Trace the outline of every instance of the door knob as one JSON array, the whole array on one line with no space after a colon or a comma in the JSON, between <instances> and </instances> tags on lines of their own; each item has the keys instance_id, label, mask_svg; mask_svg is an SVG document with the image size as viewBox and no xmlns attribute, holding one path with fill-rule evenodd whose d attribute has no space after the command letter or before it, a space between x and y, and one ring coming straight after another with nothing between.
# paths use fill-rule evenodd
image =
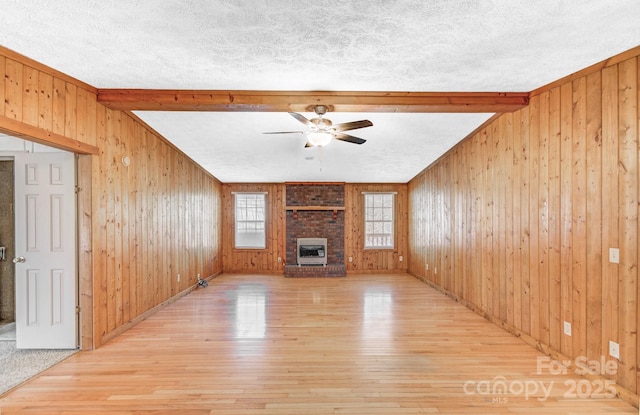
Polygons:
<instances>
[{"instance_id":1,"label":"door knob","mask_svg":"<svg viewBox=\"0 0 640 415\"><path fill-rule=\"evenodd\" d=\"M21 256L22 257L17 257L13 258L12 262L15 263L23 263L27 260L25 258Z\"/></svg>"}]
</instances>

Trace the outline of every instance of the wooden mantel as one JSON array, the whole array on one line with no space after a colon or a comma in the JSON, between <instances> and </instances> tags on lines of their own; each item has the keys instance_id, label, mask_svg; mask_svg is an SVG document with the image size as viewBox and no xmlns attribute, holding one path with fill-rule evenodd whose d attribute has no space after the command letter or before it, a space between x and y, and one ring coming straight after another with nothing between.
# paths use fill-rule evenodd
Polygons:
<instances>
[{"instance_id":1,"label":"wooden mantel","mask_svg":"<svg viewBox=\"0 0 640 415\"><path fill-rule=\"evenodd\" d=\"M285 206L285 210L289 210L293 211L293 218L297 220L297 212L302 210L309 211L333 211L333 218L336 219L338 211L344 211L346 207L342 206Z\"/></svg>"}]
</instances>

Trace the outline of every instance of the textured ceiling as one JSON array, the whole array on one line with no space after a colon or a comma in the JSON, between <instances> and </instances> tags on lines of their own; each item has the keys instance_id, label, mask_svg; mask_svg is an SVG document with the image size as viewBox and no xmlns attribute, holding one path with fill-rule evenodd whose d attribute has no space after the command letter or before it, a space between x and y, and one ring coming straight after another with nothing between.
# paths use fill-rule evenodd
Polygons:
<instances>
[{"instance_id":1,"label":"textured ceiling","mask_svg":"<svg viewBox=\"0 0 640 415\"><path fill-rule=\"evenodd\" d=\"M3 0L0 16L0 44L99 88L130 88L337 91L475 91L526 92L640 44L640 3L636 0L451 1L447 0L364 1L224 0L165 0L161 2L98 0ZM352 132L368 141L360 146L338 141L324 148L304 149L303 135L261 135L262 131L299 130L302 125L285 113L257 113L137 112L140 117L223 182L305 181L406 182L493 114L381 114L331 113L327 116L335 123L369 118L375 126Z\"/></svg>"}]
</instances>

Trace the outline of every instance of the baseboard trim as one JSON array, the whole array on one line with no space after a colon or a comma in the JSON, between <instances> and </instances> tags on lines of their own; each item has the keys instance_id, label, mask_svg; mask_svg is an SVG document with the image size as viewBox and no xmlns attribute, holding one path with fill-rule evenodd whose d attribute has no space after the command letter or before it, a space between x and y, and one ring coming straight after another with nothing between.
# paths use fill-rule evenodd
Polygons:
<instances>
[{"instance_id":1,"label":"baseboard trim","mask_svg":"<svg viewBox=\"0 0 640 415\"><path fill-rule=\"evenodd\" d=\"M363 270L359 269L347 269L347 274L400 274L404 274L408 273L406 269L383 269L379 270L375 269L370 270L370 269Z\"/></svg>"},{"instance_id":2,"label":"baseboard trim","mask_svg":"<svg viewBox=\"0 0 640 415\"><path fill-rule=\"evenodd\" d=\"M195 283L177 294L138 316L126 323L101 337L99 344L97 344L94 350L97 349L143 321L163 308L172 303L185 296L198 288L198 283ZM218 272L209 276L204 279L208 281L222 274L222 272Z\"/></svg>"},{"instance_id":3,"label":"baseboard trim","mask_svg":"<svg viewBox=\"0 0 640 415\"><path fill-rule=\"evenodd\" d=\"M453 293L419 275L409 272L409 274L469 309L500 328L517 337L530 346L553 359L559 361L565 361L570 362L569 369L578 369L573 358L558 351L514 327L485 312L473 304L459 297ZM636 408L640 408L640 395L637 394L615 383L616 395ZM604 381L609 379L599 375L583 374L584 379L592 380Z\"/></svg>"}]
</instances>

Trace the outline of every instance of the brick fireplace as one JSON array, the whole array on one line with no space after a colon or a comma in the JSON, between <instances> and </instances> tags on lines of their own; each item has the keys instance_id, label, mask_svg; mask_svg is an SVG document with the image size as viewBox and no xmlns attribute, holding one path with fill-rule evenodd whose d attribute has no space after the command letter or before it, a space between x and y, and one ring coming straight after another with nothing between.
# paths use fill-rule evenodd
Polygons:
<instances>
[{"instance_id":1,"label":"brick fireplace","mask_svg":"<svg viewBox=\"0 0 640 415\"><path fill-rule=\"evenodd\" d=\"M286 256L285 277L307 277L346 276L346 269L344 262L344 184L286 184ZM327 238L327 266L297 266L297 238Z\"/></svg>"}]
</instances>

